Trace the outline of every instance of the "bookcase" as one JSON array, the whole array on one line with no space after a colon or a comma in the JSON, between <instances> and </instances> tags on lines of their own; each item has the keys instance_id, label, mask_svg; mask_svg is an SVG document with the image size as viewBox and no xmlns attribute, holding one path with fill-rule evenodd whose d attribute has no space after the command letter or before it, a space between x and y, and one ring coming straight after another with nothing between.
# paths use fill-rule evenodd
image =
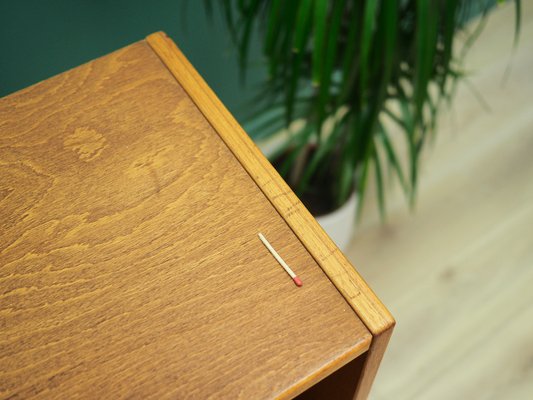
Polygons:
<instances>
[{"instance_id":1,"label":"bookcase","mask_svg":"<svg viewBox=\"0 0 533 400\"><path fill-rule=\"evenodd\" d=\"M356 271L312 217L167 35L157 32L148 38L1 99L0 109L0 398L215 398L262 399L277 398L366 399L394 326L394 319ZM298 288L257 236L261 232L304 282Z\"/></svg>"}]
</instances>

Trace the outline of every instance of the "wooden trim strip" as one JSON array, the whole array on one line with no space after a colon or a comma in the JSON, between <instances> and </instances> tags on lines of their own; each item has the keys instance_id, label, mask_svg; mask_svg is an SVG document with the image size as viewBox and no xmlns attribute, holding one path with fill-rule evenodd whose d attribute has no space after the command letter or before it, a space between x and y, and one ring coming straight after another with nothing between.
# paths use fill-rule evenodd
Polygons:
<instances>
[{"instance_id":1,"label":"wooden trim strip","mask_svg":"<svg viewBox=\"0 0 533 400\"><path fill-rule=\"evenodd\" d=\"M367 395L391 334L395 321L389 312L346 258L320 226L261 152L173 42L164 32L157 32L147 37L147 42L191 98L244 168L288 224L305 247L373 335L356 398L361 399Z\"/></svg>"},{"instance_id":2,"label":"wooden trim strip","mask_svg":"<svg viewBox=\"0 0 533 400\"><path fill-rule=\"evenodd\" d=\"M370 348L365 357L366 357L356 390L354 400L362 400L367 399L371 389L374 380L376 376L382 359L393 331L393 326L391 328L379 334L373 336L372 342Z\"/></svg>"}]
</instances>

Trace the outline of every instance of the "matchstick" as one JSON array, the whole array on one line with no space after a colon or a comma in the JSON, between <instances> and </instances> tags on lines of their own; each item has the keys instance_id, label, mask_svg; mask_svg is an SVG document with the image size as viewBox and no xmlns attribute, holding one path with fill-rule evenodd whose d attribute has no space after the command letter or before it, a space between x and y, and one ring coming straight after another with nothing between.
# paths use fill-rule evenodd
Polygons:
<instances>
[{"instance_id":1,"label":"matchstick","mask_svg":"<svg viewBox=\"0 0 533 400\"><path fill-rule=\"evenodd\" d=\"M302 282L300 279L292 270L282 258L271 245L262 233L258 233L258 235L260 239L270 252L284 269L289 275L297 286L300 287L304 284Z\"/></svg>"}]
</instances>

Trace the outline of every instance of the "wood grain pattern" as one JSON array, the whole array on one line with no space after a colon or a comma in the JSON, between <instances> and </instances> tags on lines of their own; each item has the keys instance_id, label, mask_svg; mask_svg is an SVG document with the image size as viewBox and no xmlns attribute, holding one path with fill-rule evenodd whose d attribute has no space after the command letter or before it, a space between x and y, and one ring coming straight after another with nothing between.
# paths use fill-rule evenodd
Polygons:
<instances>
[{"instance_id":1,"label":"wood grain pattern","mask_svg":"<svg viewBox=\"0 0 533 400\"><path fill-rule=\"evenodd\" d=\"M368 352L364 356L365 359L355 394L354 399L367 399L368 397L379 368L393 331L392 328L373 337L372 344Z\"/></svg>"},{"instance_id":2,"label":"wood grain pattern","mask_svg":"<svg viewBox=\"0 0 533 400\"><path fill-rule=\"evenodd\" d=\"M295 398L295 400L323 400L327 399L336 400L352 400L355 394L358 382L359 381L353 378L361 375L366 354L366 353L352 361L315 385L300 395Z\"/></svg>"},{"instance_id":3,"label":"wood grain pattern","mask_svg":"<svg viewBox=\"0 0 533 400\"><path fill-rule=\"evenodd\" d=\"M0 398L285 398L294 396L367 350L372 336L187 95L149 47L143 41L0 100ZM258 239L261 230L306 283L298 289Z\"/></svg>"},{"instance_id":4,"label":"wood grain pattern","mask_svg":"<svg viewBox=\"0 0 533 400\"><path fill-rule=\"evenodd\" d=\"M147 41L186 91L234 154L298 237L306 248L368 328L374 337L367 362L368 369L360 382L361 388L358 392L358 399L364 399L367 395L395 323L393 317L342 253L331 240L243 130L237 122L170 39L164 33L160 32L148 36ZM384 339L377 340L382 334Z\"/></svg>"}]
</instances>

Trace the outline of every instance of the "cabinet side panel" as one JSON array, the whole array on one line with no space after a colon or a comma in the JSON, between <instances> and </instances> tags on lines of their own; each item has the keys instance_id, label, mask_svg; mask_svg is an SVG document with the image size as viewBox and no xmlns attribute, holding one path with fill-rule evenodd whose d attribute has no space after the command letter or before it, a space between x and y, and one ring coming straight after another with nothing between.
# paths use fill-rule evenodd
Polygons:
<instances>
[{"instance_id":1,"label":"cabinet side panel","mask_svg":"<svg viewBox=\"0 0 533 400\"><path fill-rule=\"evenodd\" d=\"M365 358L366 358L360 375L354 399L357 400L362 400L367 399L385 351L393 331L393 327L392 327L378 335L374 335L371 346Z\"/></svg>"}]
</instances>

